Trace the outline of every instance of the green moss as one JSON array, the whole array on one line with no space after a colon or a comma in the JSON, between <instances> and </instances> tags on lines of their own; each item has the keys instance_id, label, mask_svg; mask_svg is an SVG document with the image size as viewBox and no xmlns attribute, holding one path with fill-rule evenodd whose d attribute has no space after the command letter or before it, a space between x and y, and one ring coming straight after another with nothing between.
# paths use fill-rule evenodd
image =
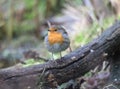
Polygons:
<instances>
[{"instance_id":1,"label":"green moss","mask_svg":"<svg viewBox=\"0 0 120 89\"><path fill-rule=\"evenodd\" d=\"M23 64L23 67L26 67L39 64L45 63L43 61L39 60L40 61L35 61L35 59L28 59L24 62L27 64Z\"/></svg>"}]
</instances>

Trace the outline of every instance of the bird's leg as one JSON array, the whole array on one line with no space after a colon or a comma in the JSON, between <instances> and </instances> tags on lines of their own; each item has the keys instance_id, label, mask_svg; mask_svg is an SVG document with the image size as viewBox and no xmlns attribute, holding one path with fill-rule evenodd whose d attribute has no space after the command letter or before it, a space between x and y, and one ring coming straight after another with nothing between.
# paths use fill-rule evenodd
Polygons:
<instances>
[{"instance_id":1,"label":"bird's leg","mask_svg":"<svg viewBox=\"0 0 120 89\"><path fill-rule=\"evenodd\" d=\"M53 51L52 54L52 60L56 60L54 58Z\"/></svg>"},{"instance_id":2,"label":"bird's leg","mask_svg":"<svg viewBox=\"0 0 120 89\"><path fill-rule=\"evenodd\" d=\"M57 65L57 63L55 59L54 58L53 51L52 53L52 58L53 62Z\"/></svg>"},{"instance_id":3,"label":"bird's leg","mask_svg":"<svg viewBox=\"0 0 120 89\"><path fill-rule=\"evenodd\" d=\"M60 58L62 58L62 53L60 51Z\"/></svg>"},{"instance_id":4,"label":"bird's leg","mask_svg":"<svg viewBox=\"0 0 120 89\"><path fill-rule=\"evenodd\" d=\"M71 46L69 46L69 49L71 53L72 51Z\"/></svg>"}]
</instances>

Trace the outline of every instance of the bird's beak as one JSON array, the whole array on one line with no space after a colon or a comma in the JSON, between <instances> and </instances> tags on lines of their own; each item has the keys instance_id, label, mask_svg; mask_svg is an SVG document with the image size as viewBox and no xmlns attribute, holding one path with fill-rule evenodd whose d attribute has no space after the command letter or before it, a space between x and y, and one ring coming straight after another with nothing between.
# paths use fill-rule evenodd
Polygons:
<instances>
[{"instance_id":1,"label":"bird's beak","mask_svg":"<svg viewBox=\"0 0 120 89\"><path fill-rule=\"evenodd\" d=\"M48 27L51 28L51 23L48 21L47 20Z\"/></svg>"}]
</instances>

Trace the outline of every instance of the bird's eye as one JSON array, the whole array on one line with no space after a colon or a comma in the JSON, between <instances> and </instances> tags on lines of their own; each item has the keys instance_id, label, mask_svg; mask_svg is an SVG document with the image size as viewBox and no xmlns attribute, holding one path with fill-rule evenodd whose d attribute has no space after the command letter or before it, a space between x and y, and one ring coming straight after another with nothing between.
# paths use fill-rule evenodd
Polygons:
<instances>
[{"instance_id":1,"label":"bird's eye","mask_svg":"<svg viewBox=\"0 0 120 89\"><path fill-rule=\"evenodd\" d=\"M57 31L57 29L53 30L56 31Z\"/></svg>"},{"instance_id":2,"label":"bird's eye","mask_svg":"<svg viewBox=\"0 0 120 89\"><path fill-rule=\"evenodd\" d=\"M49 28L48 31L50 31Z\"/></svg>"}]
</instances>

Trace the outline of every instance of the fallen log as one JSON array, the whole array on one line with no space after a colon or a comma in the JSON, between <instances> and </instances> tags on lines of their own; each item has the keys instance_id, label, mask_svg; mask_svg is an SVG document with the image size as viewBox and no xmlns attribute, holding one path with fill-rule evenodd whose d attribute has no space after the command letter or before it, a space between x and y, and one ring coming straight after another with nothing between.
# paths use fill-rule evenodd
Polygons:
<instances>
[{"instance_id":1,"label":"fallen log","mask_svg":"<svg viewBox=\"0 0 120 89\"><path fill-rule=\"evenodd\" d=\"M66 55L61 59L57 59L54 63L54 61L49 61L44 64L35 65L30 67L22 68L13 68L1 69L0 72L0 89L37 89L37 85L38 83L49 87L56 87L61 84L75 78L82 76L89 71L94 68L101 63L113 55L120 47L120 22L116 22L115 24L103 32L100 36L89 43L83 47L80 47L74 51Z\"/></svg>"}]
</instances>

